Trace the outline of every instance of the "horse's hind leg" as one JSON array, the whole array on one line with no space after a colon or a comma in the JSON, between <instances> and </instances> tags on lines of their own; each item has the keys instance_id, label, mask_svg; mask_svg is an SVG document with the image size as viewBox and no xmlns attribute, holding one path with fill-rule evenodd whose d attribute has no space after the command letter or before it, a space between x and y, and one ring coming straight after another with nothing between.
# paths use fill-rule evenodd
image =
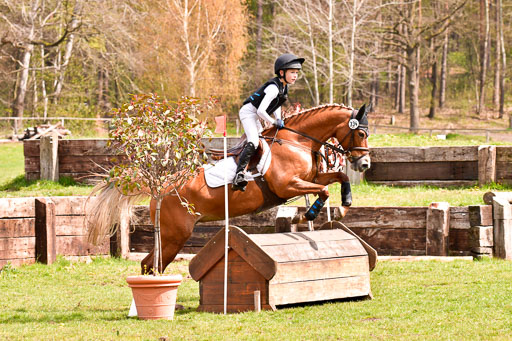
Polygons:
<instances>
[{"instance_id":1,"label":"horse's hind leg","mask_svg":"<svg viewBox=\"0 0 512 341\"><path fill-rule=\"evenodd\" d=\"M162 203L161 216L160 222L161 228L162 256L162 266L158 268L161 274L165 269L175 258L178 253L183 247L191 235L197 218L188 212L181 204L178 198L173 196L167 196ZM142 273L147 272L152 272L154 260L154 251L152 251L141 261L141 269ZM152 220L154 221L154 213L155 205L153 200L150 205L151 215Z\"/></svg>"}]
</instances>

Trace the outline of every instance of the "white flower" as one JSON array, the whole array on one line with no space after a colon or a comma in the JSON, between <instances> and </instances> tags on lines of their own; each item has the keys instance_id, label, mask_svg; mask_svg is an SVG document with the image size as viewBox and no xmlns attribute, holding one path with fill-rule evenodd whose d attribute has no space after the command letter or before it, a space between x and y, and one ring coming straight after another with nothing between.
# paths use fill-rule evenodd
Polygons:
<instances>
[{"instance_id":1,"label":"white flower","mask_svg":"<svg viewBox=\"0 0 512 341\"><path fill-rule=\"evenodd\" d=\"M128 110L133 110L134 108L131 104L128 108Z\"/></svg>"},{"instance_id":2,"label":"white flower","mask_svg":"<svg viewBox=\"0 0 512 341\"><path fill-rule=\"evenodd\" d=\"M129 118L128 117L127 122L130 126L132 124L132 120L133 119Z\"/></svg>"},{"instance_id":3,"label":"white flower","mask_svg":"<svg viewBox=\"0 0 512 341\"><path fill-rule=\"evenodd\" d=\"M138 131L138 136L140 137L144 136L144 132L141 130Z\"/></svg>"}]
</instances>

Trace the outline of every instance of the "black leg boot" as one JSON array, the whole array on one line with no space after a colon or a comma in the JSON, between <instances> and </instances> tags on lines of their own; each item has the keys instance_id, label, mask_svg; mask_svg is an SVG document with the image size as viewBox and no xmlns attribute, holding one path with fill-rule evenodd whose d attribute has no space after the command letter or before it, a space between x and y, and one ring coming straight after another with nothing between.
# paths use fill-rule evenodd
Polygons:
<instances>
[{"instance_id":1,"label":"black leg boot","mask_svg":"<svg viewBox=\"0 0 512 341\"><path fill-rule=\"evenodd\" d=\"M235 178L233 179L232 190L237 191L235 190L245 191L248 182L245 177L245 169L254 153L255 153L256 149L253 143L249 141L245 146L239 158L238 164L237 166Z\"/></svg>"}]
</instances>

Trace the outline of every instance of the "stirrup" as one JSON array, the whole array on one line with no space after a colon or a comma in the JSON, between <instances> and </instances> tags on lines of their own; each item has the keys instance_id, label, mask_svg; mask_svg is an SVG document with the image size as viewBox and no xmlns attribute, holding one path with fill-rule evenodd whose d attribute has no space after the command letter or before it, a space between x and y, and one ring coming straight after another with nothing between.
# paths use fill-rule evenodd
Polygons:
<instances>
[{"instance_id":1,"label":"stirrup","mask_svg":"<svg viewBox=\"0 0 512 341\"><path fill-rule=\"evenodd\" d=\"M245 178L245 176L243 172L240 172L236 174L231 187L232 187L232 190L235 191L239 190L243 192L246 190L246 185L247 187L248 182Z\"/></svg>"}]
</instances>

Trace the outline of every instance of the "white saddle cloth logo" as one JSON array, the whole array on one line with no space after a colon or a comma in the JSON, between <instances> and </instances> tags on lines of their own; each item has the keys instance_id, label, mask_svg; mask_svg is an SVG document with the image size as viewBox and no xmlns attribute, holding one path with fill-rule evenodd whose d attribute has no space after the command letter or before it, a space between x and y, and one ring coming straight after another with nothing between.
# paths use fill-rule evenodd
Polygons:
<instances>
[{"instance_id":1,"label":"white saddle cloth logo","mask_svg":"<svg viewBox=\"0 0 512 341\"><path fill-rule=\"evenodd\" d=\"M206 182L208 186L213 188L223 186L225 183L225 175L226 175L228 183L232 183L233 178L234 180L237 165L234 157L228 157L227 159L223 159L213 164L209 164L203 167ZM271 160L271 156L270 149L267 142L263 139L259 139L262 141L263 149L263 154L257 166L258 174L252 174L248 172L246 174L246 179L253 182L256 177L264 175L270 166Z\"/></svg>"}]
</instances>

